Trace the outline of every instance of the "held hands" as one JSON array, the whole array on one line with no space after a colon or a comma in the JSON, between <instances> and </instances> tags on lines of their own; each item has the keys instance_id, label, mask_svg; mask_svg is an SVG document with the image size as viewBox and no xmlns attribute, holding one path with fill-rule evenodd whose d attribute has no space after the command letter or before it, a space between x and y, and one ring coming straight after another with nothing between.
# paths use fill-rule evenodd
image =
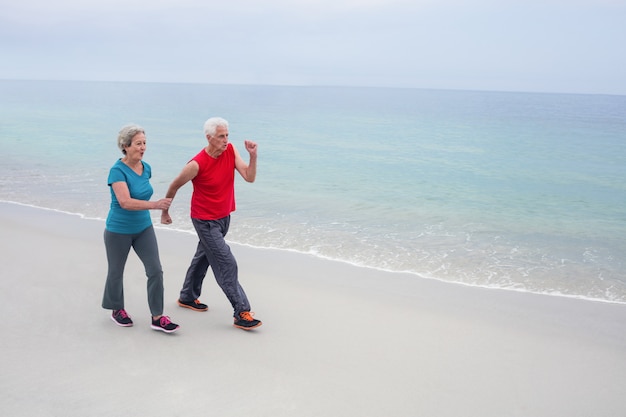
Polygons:
<instances>
[{"instance_id":1,"label":"held hands","mask_svg":"<svg viewBox=\"0 0 626 417\"><path fill-rule=\"evenodd\" d=\"M171 205L172 199L173 198L164 198L155 202L155 206L154 209L164 210L168 210Z\"/></svg>"},{"instance_id":2,"label":"held hands","mask_svg":"<svg viewBox=\"0 0 626 417\"><path fill-rule=\"evenodd\" d=\"M161 219L161 223L164 224L171 224L172 220L170 216L168 211L171 205L173 199L171 198L164 198L155 202L155 206L154 209L157 209L162 210Z\"/></svg>"}]
</instances>

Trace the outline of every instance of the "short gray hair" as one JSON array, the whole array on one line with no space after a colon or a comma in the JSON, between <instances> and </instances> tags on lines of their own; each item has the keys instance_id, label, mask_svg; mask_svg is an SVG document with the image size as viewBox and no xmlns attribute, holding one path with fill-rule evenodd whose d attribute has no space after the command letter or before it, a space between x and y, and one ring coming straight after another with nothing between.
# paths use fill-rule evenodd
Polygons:
<instances>
[{"instance_id":1,"label":"short gray hair","mask_svg":"<svg viewBox=\"0 0 626 417\"><path fill-rule=\"evenodd\" d=\"M204 132L205 136L207 135L214 136L216 133L217 127L224 127L228 129L229 124L226 120L220 117L212 117L207 120L204 124Z\"/></svg>"},{"instance_id":2,"label":"short gray hair","mask_svg":"<svg viewBox=\"0 0 626 417\"><path fill-rule=\"evenodd\" d=\"M125 147L131 146L132 139L136 134L143 133L145 136L145 130L140 126L134 124L130 124L123 127L120 131L118 135L118 139L117 140L118 146L124 155L126 154Z\"/></svg>"}]
</instances>

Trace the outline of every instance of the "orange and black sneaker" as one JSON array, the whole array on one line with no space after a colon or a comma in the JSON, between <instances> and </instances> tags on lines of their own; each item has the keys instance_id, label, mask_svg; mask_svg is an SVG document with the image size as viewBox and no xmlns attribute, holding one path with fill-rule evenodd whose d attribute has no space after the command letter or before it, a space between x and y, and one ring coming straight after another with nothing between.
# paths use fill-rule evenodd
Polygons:
<instances>
[{"instance_id":1,"label":"orange and black sneaker","mask_svg":"<svg viewBox=\"0 0 626 417\"><path fill-rule=\"evenodd\" d=\"M247 311L242 312L238 314L240 315L234 317L234 322L233 326L245 330L250 330L257 327L261 326L262 322L253 318L254 313Z\"/></svg>"},{"instance_id":2,"label":"orange and black sneaker","mask_svg":"<svg viewBox=\"0 0 626 417\"><path fill-rule=\"evenodd\" d=\"M197 299L193 301L183 301L180 299L178 299L178 305L181 307L188 308L195 311L205 311L209 310L207 305L202 303Z\"/></svg>"}]
</instances>

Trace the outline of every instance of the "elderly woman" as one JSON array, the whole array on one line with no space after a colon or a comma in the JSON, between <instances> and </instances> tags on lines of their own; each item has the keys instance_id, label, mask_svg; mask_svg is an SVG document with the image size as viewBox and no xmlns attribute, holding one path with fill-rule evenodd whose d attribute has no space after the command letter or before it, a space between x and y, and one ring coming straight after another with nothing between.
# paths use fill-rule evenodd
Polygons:
<instances>
[{"instance_id":1,"label":"elderly woman","mask_svg":"<svg viewBox=\"0 0 626 417\"><path fill-rule=\"evenodd\" d=\"M109 172L108 181L111 191L111 203L104 233L104 239L108 263L108 271L102 304L103 308L112 310L111 319L119 326L128 327L134 324L124 307L123 273L131 246L142 262L148 279L147 287L149 308L152 315L152 329L170 333L175 331L180 327L163 314L164 289L163 284L163 273L160 261L156 237L150 215L149 210L162 210L170 208L171 198L166 198L150 202L153 192L150 182L152 167L142 160L146 149L146 138L144 129L136 125L129 125L122 128L118 136L118 145L124 156L113 165Z\"/></svg>"}]
</instances>

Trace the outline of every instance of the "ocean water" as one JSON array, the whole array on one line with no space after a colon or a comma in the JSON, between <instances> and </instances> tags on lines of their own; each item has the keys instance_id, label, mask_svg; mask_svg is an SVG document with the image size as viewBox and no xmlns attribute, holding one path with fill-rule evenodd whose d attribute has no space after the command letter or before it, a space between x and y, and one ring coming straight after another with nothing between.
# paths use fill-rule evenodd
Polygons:
<instances>
[{"instance_id":1,"label":"ocean water","mask_svg":"<svg viewBox=\"0 0 626 417\"><path fill-rule=\"evenodd\" d=\"M259 146L258 180L252 185L237 179L237 205L227 240L242 244L296 251L378 269L413 273L416 279L437 279L461 284L621 303L626 302L626 96L548 94L397 89L318 87L234 86L179 84L21 81L0 81L0 143L3 149L0 170L0 200L36 206L105 219L109 206L108 169L121 155L116 146L117 131L128 122L138 123L147 130L148 148L143 159L152 165L155 199L163 196L170 182L189 159L206 145L201 126L209 116L221 116L230 121L230 139L247 160L243 139L255 140ZM173 226L182 232L193 233L189 215L190 184L180 191L172 206ZM159 211L152 216L158 225Z\"/></svg>"}]
</instances>

